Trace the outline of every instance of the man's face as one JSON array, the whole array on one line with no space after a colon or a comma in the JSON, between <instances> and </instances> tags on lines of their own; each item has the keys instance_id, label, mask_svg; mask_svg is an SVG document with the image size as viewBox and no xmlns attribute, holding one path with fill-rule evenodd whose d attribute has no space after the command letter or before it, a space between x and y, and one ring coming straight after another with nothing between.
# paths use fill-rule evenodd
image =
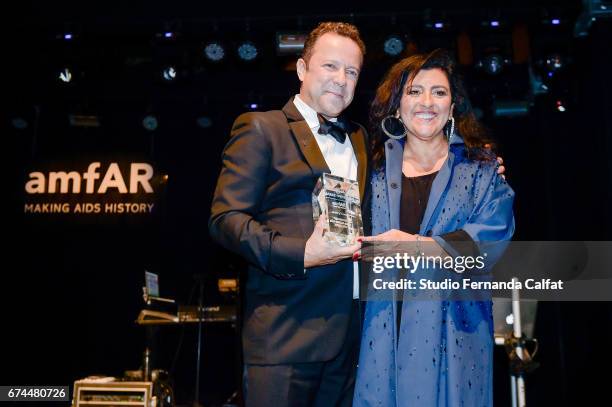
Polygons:
<instances>
[{"instance_id":1,"label":"man's face","mask_svg":"<svg viewBox=\"0 0 612 407\"><path fill-rule=\"evenodd\" d=\"M308 65L301 57L297 63L297 70L298 76L302 83L300 90L300 98L315 110L328 118L337 116L351 104L363 60L363 56L359 47L354 41L346 37L333 33L326 33L317 40L313 48Z\"/></svg>"}]
</instances>

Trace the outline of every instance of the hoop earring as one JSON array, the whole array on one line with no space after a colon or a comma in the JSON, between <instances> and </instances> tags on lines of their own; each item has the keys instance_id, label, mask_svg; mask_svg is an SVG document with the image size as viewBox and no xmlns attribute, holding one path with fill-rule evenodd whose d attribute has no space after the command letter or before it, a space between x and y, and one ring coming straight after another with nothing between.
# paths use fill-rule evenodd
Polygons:
<instances>
[{"instance_id":1,"label":"hoop earring","mask_svg":"<svg viewBox=\"0 0 612 407\"><path fill-rule=\"evenodd\" d=\"M453 116L452 115L449 119L450 123L451 123L450 130L447 135L447 141L451 141L450 140L454 134L455 128L455 120Z\"/></svg>"},{"instance_id":2,"label":"hoop earring","mask_svg":"<svg viewBox=\"0 0 612 407\"><path fill-rule=\"evenodd\" d=\"M382 119L381 123L381 127L384 133L389 137L396 140L400 140L405 137L407 136L407 130L400 118L397 118L392 115L389 115ZM404 129L403 133L401 135L397 135L392 132L388 131L385 124L388 120L392 120L397 121L392 125L396 128L400 126Z\"/></svg>"}]
</instances>

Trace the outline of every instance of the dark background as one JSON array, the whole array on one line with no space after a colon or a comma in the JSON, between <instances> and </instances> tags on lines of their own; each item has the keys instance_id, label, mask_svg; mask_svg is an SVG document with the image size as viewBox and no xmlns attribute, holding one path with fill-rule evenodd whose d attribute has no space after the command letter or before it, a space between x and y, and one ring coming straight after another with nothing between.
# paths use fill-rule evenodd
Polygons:
<instances>
[{"instance_id":1,"label":"dark background","mask_svg":"<svg viewBox=\"0 0 612 407\"><path fill-rule=\"evenodd\" d=\"M207 303L223 301L213 289L217 277L238 275L241 261L210 241L206 224L222 151L233 119L255 102L258 110L279 109L299 88L295 72L287 69L296 58L276 56L274 34L285 29L308 31L323 20L341 20L356 23L369 49L350 115L365 124L369 102L382 75L397 59L383 55L381 43L388 34L398 33L419 52L443 46L458 54L457 34L467 32L472 42L474 62L462 68L474 103L497 142L507 167L508 180L516 192L517 240L610 240L612 225L610 213L612 130L610 19L598 17L585 37L574 36L575 23L585 8L577 1L461 2L428 2L429 10L420 5L386 5L310 4L307 11L288 6L219 4L199 2L64 2L60 4L27 2L5 15L4 80L2 119L7 197L2 281L2 311L6 317L2 332L0 384L72 384L74 380L93 374L118 375L140 367L145 334L133 323L142 305L143 270L159 273L162 294L193 305L198 300L194 275L204 275ZM612 308L609 303L540 303L536 328L541 367L526 379L530 405L588 405L607 395L607 374L595 373L610 367ZM46 162L83 162L116 157L143 157L169 178L153 215L119 215L91 216L23 214L24 186L28 173ZM237 387L236 334L228 323L204 326L201 398L207 406L227 399ZM191 327L162 329L157 365L174 373L178 401L186 403L194 397L197 329ZM504 352L496 352L495 405L510 405ZM522 23L529 29L530 62L512 64L516 51L512 41L512 29ZM248 37L261 47L261 55L252 64L239 61L231 47ZM216 64L204 59L202 45L215 37L228 47L226 60ZM527 101L530 112L515 118L496 115L494 105L502 101ZM493 53L511 61L498 75L487 75L476 63ZM96 128L73 127L68 123L68 114L98 115L101 126ZM528 67L546 79L548 94L532 95ZM543 62L552 52L561 55L565 65L549 79ZM177 68L177 78L170 83L161 79L161 69L171 64ZM160 126L154 131L145 130L141 121L148 113L157 117ZM67 84L57 80L58 71L67 66L73 70L74 80ZM444 20L449 28L439 31L425 29L426 22ZM495 18L503 24L496 30L480 24ZM168 30L177 34L170 41L155 35ZM559 27L544 24L555 15L561 19ZM205 129L196 123L203 116L211 121ZM17 117L28 123L24 130L15 127ZM72 42L60 39L66 31L75 34Z\"/></svg>"}]
</instances>

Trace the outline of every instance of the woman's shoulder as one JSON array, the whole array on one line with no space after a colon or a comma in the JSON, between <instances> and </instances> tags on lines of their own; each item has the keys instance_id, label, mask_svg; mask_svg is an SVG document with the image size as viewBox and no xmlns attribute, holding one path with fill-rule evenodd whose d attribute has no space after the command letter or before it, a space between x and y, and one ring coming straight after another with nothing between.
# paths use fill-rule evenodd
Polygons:
<instances>
[{"instance_id":1,"label":"woman's shoulder","mask_svg":"<svg viewBox=\"0 0 612 407\"><path fill-rule=\"evenodd\" d=\"M455 152L456 157L455 164L459 165L477 170L482 170L489 171L498 167L497 155L492 150L482 147L476 147L468 148L463 146Z\"/></svg>"}]
</instances>

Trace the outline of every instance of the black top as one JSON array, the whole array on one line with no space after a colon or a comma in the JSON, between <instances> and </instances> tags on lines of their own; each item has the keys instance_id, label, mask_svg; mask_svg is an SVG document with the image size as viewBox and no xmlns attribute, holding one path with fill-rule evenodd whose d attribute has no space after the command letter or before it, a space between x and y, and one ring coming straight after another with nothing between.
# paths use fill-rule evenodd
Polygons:
<instances>
[{"instance_id":1,"label":"black top","mask_svg":"<svg viewBox=\"0 0 612 407\"><path fill-rule=\"evenodd\" d=\"M402 173L401 207L400 210L400 230L412 234L418 234L420 229L420 225L422 221L426 208L433 181L438 171L430 174L414 177L407 177Z\"/></svg>"}]
</instances>

